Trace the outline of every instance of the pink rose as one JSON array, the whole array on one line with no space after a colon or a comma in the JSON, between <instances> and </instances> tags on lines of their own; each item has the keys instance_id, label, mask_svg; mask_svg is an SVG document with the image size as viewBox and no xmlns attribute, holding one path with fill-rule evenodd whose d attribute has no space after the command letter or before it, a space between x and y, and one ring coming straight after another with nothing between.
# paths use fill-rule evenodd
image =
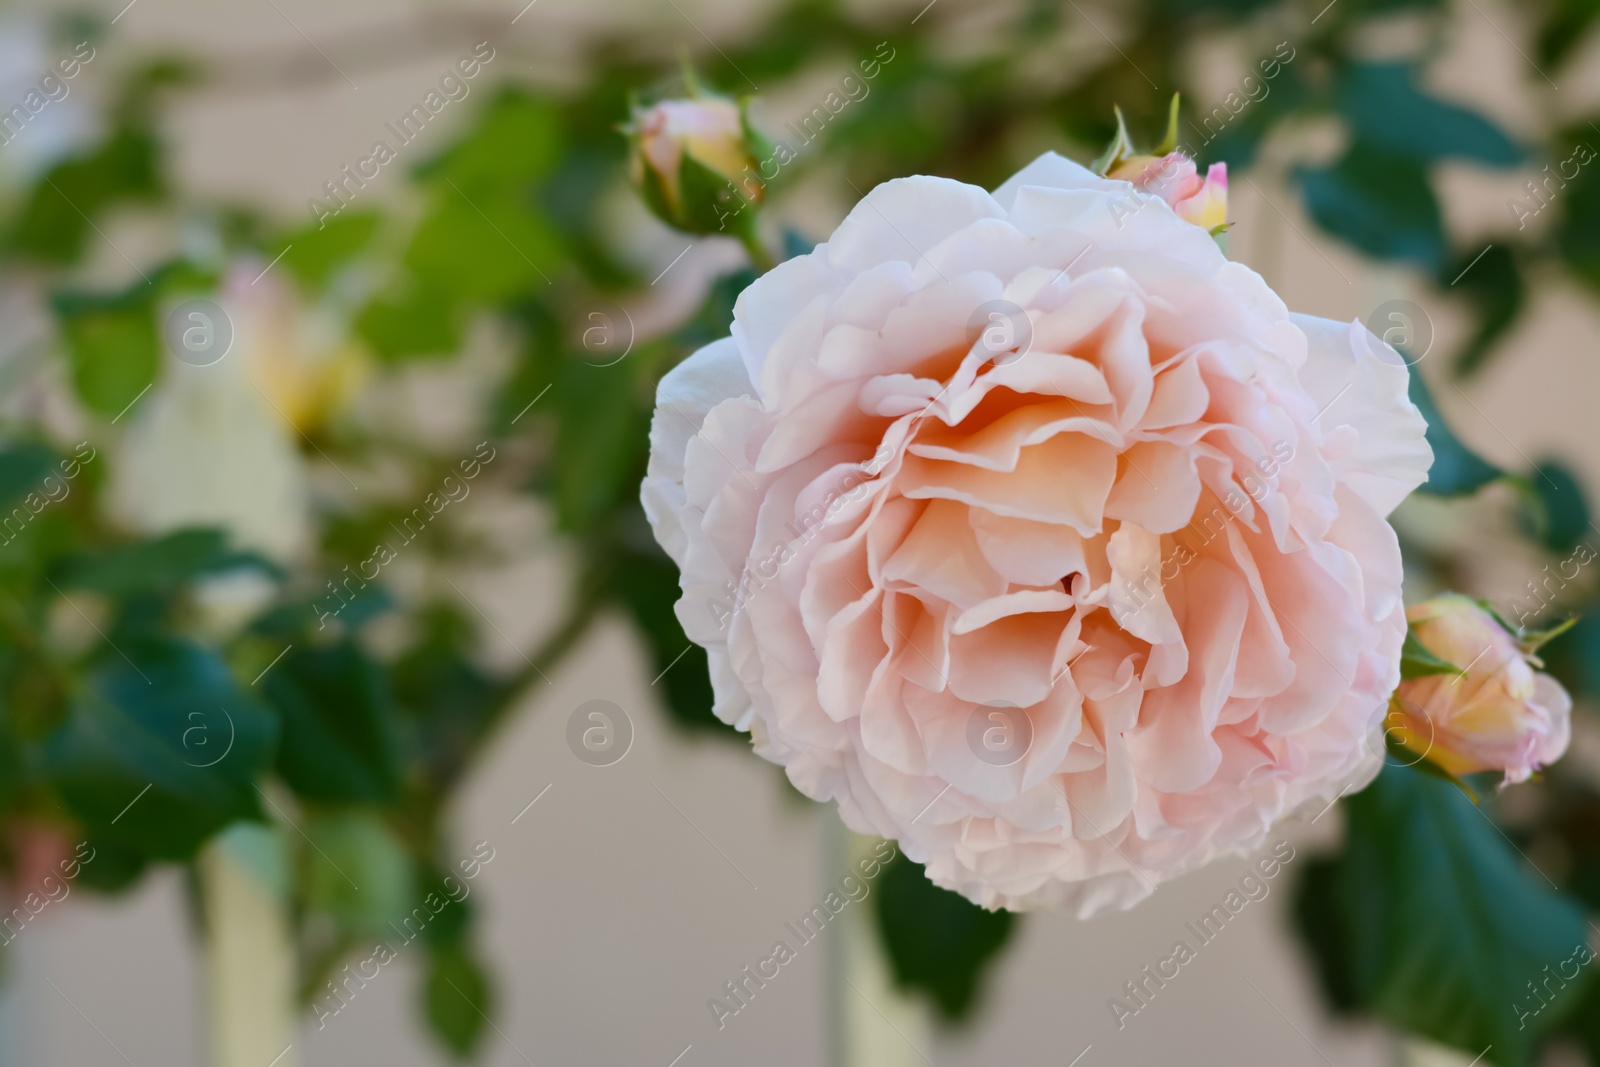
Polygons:
<instances>
[{"instance_id":1,"label":"pink rose","mask_svg":"<svg viewBox=\"0 0 1600 1067\"><path fill-rule=\"evenodd\" d=\"M739 728L811 798L835 801L852 829L893 839L938 882L988 907L1068 906L1081 915L1138 901L1162 881L1224 854L1253 849L1288 811L1323 804L1375 773L1380 759L1366 741L1397 682L1404 623L1399 545L1384 517L1423 479L1432 458L1400 358L1360 326L1291 315L1257 274L1225 259L1206 232L1181 220L1145 194L1047 153L991 194L970 185L919 175L876 187L822 246L763 275L739 297L731 336L694 354L661 381L643 500L657 537L683 571L678 618L709 654L719 717Z\"/></svg>"},{"instance_id":2,"label":"pink rose","mask_svg":"<svg viewBox=\"0 0 1600 1067\"><path fill-rule=\"evenodd\" d=\"M1410 607L1407 612L1414 635L1429 652L1463 670L1464 674L1433 674L1402 681L1396 694L1395 710L1404 726L1390 734L1455 776L1497 769L1505 773L1504 784L1523 782L1535 771L1561 757L1570 741L1571 699L1558 682L1533 668L1541 664L1490 614L1467 597L1451 593Z\"/></svg>"}]
</instances>

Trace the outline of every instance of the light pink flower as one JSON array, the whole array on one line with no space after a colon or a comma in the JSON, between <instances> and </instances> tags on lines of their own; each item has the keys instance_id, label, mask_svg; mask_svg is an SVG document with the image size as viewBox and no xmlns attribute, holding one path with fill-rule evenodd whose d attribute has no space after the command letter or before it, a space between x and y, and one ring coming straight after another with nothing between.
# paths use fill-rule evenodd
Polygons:
<instances>
[{"instance_id":1,"label":"light pink flower","mask_svg":"<svg viewBox=\"0 0 1600 1067\"><path fill-rule=\"evenodd\" d=\"M1251 849L1291 809L1321 805L1375 773L1380 759L1367 740L1396 684L1404 627L1399 546L1384 517L1423 479L1431 457L1399 357L1359 326L1291 315L1263 281L1157 199L1047 153L994 192L921 175L876 187L823 245L768 272L740 296L731 337L704 347L661 381L643 500L657 537L683 571L678 618L709 654L719 717L740 729L810 797L835 801L851 829L896 839L935 881L989 907L1068 906L1083 915L1141 900L1159 882L1225 853Z\"/></svg>"},{"instance_id":2,"label":"light pink flower","mask_svg":"<svg viewBox=\"0 0 1600 1067\"><path fill-rule=\"evenodd\" d=\"M1533 668L1539 664L1493 616L1467 597L1452 593L1410 607L1407 613L1415 636L1429 652L1465 670L1463 675L1435 674L1402 681L1395 700L1406 729L1398 731L1408 746L1451 773L1459 775L1496 770L1505 772L1505 785L1525 781L1536 770L1558 759L1569 745L1571 700L1559 682Z\"/></svg>"}]
</instances>

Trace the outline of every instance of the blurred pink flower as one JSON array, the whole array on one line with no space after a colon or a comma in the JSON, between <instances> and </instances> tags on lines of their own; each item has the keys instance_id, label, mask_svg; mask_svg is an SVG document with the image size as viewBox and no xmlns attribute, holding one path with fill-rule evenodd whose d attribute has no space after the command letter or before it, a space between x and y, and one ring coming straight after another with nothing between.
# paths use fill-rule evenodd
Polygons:
<instances>
[{"instance_id":1,"label":"blurred pink flower","mask_svg":"<svg viewBox=\"0 0 1600 1067\"><path fill-rule=\"evenodd\" d=\"M1082 916L1142 899L1160 882L1222 855L1256 848L1285 813L1325 805L1380 764L1366 737L1396 686L1405 627L1398 541L1384 518L1424 477L1432 458L1400 358L1360 326L1292 315L1254 272L1226 260L1211 236L1165 210L1117 210L1155 200L1049 153L994 191L920 175L876 187L822 246L765 274L738 298L731 336L701 349L661 381L643 500L658 539L682 569L678 618L709 655L719 717L745 731L808 797L835 801L852 830L896 839L936 882L990 908L1070 907Z\"/></svg>"}]
</instances>

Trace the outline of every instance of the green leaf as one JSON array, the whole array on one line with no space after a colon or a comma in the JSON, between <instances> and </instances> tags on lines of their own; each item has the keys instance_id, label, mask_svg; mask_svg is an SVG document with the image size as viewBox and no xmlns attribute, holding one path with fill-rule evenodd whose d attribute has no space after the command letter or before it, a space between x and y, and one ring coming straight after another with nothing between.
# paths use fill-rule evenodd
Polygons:
<instances>
[{"instance_id":1,"label":"green leaf","mask_svg":"<svg viewBox=\"0 0 1600 1067\"><path fill-rule=\"evenodd\" d=\"M551 105L519 91L507 90L490 103L474 127L450 149L415 170L429 189L428 207L401 258L402 272L358 315L357 332L380 356L393 360L421 356L449 356L459 349L463 327L476 307L500 302L545 284L565 256L561 235L540 210L536 184L547 178L560 154L559 127Z\"/></svg>"},{"instance_id":2,"label":"green leaf","mask_svg":"<svg viewBox=\"0 0 1600 1067\"><path fill-rule=\"evenodd\" d=\"M55 472L56 455L51 449L41 444L30 442L15 442L0 445L0 509L7 508L30 493L42 491L45 478Z\"/></svg>"},{"instance_id":3,"label":"green leaf","mask_svg":"<svg viewBox=\"0 0 1600 1067\"><path fill-rule=\"evenodd\" d=\"M1537 37L1536 53L1542 66L1559 66L1568 56L1572 49L1586 41L1586 33L1600 14L1600 3L1595 0L1557 0L1547 8L1551 12L1543 21Z\"/></svg>"},{"instance_id":4,"label":"green leaf","mask_svg":"<svg viewBox=\"0 0 1600 1067\"><path fill-rule=\"evenodd\" d=\"M1423 645L1412 630L1408 629L1404 638L1401 661L1401 677L1407 680L1439 674L1464 674L1463 669L1456 665L1435 655Z\"/></svg>"},{"instance_id":5,"label":"green leaf","mask_svg":"<svg viewBox=\"0 0 1600 1067\"><path fill-rule=\"evenodd\" d=\"M1261 82L1266 88L1266 95L1254 101L1233 92L1219 101L1208 102L1209 110L1197 110L1189 127L1198 139L1187 143L1192 153L1211 162L1224 161L1233 169L1242 170L1254 162L1262 140L1281 122L1307 107L1310 93L1302 76L1303 60L1295 58L1284 64L1282 47L1262 59ZM1268 70L1275 70L1276 76L1269 79L1264 76ZM1296 58L1301 54L1296 50L1286 54Z\"/></svg>"},{"instance_id":6,"label":"green leaf","mask_svg":"<svg viewBox=\"0 0 1600 1067\"><path fill-rule=\"evenodd\" d=\"M459 186L446 185L435 191L432 205L414 235L402 260L429 299L467 299L482 303L495 303L536 284L545 286L560 256L560 239L520 193L493 189L470 192Z\"/></svg>"},{"instance_id":7,"label":"green leaf","mask_svg":"<svg viewBox=\"0 0 1600 1067\"><path fill-rule=\"evenodd\" d=\"M647 553L627 552L619 558L614 583L615 593L624 603L651 651L651 669L658 678L668 712L678 727L743 736L713 714L714 696L706 651L687 638L673 608L681 593L677 567L662 551ZM698 608L711 613L715 605L704 604Z\"/></svg>"},{"instance_id":8,"label":"green leaf","mask_svg":"<svg viewBox=\"0 0 1600 1067\"><path fill-rule=\"evenodd\" d=\"M1541 650L1541 656L1550 672L1576 697L1583 697L1592 702L1600 701L1600 615L1587 615L1577 620L1570 629ZM1600 908L1600 874L1596 874L1596 906ZM1541 612L1536 608L1526 612L1530 621Z\"/></svg>"},{"instance_id":9,"label":"green leaf","mask_svg":"<svg viewBox=\"0 0 1600 1067\"><path fill-rule=\"evenodd\" d=\"M434 914L414 893L410 859L402 843L376 813L357 811L312 812L302 820L306 849L298 868L303 872L305 902L311 910L332 917L348 935L385 931L394 923L396 932L414 933L419 922L424 930ZM415 907L421 910L409 927L403 926Z\"/></svg>"},{"instance_id":10,"label":"green leaf","mask_svg":"<svg viewBox=\"0 0 1600 1067\"><path fill-rule=\"evenodd\" d=\"M1505 472L1484 460L1464 445L1451 431L1434 402L1423 378L1416 368L1412 368L1409 380L1409 396L1427 422L1426 439L1433 451L1434 459L1427 478L1419 490L1433 494L1447 496L1472 494L1489 482L1503 476Z\"/></svg>"},{"instance_id":11,"label":"green leaf","mask_svg":"<svg viewBox=\"0 0 1600 1067\"><path fill-rule=\"evenodd\" d=\"M356 332L379 356L391 360L417 356L448 356L460 345L462 315L456 305L449 300L431 299L414 289L375 297L360 313L356 322Z\"/></svg>"},{"instance_id":12,"label":"green leaf","mask_svg":"<svg viewBox=\"0 0 1600 1067\"><path fill-rule=\"evenodd\" d=\"M1500 130L1477 113L1430 97L1417 88L1412 64L1352 62L1343 69L1336 92L1336 106L1352 126L1356 139L1376 147L1428 161L1457 158L1498 166L1512 166L1522 161L1523 151Z\"/></svg>"},{"instance_id":13,"label":"green leaf","mask_svg":"<svg viewBox=\"0 0 1600 1067\"><path fill-rule=\"evenodd\" d=\"M1009 939L1017 917L1007 911L986 911L958 894L938 887L928 880L921 866L898 853L880 875L876 895L876 923L897 986L928 996L945 1020L956 1021L968 1018L978 1002L983 973Z\"/></svg>"},{"instance_id":14,"label":"green leaf","mask_svg":"<svg viewBox=\"0 0 1600 1067\"><path fill-rule=\"evenodd\" d=\"M367 248L379 227L381 216L374 212L343 212L321 224L313 222L302 229L285 235L276 244L282 251L281 264L310 292L315 293L327 286L336 273Z\"/></svg>"},{"instance_id":15,"label":"green leaf","mask_svg":"<svg viewBox=\"0 0 1600 1067\"><path fill-rule=\"evenodd\" d=\"M1299 171L1309 213L1320 227L1374 258L1409 260L1436 274L1446 254L1440 209L1429 182L1426 166L1414 157L1383 146L1357 140L1352 143L1343 157L1329 167Z\"/></svg>"},{"instance_id":16,"label":"green leaf","mask_svg":"<svg viewBox=\"0 0 1600 1067\"><path fill-rule=\"evenodd\" d=\"M417 169L418 178L444 185L451 181L471 195L487 190L519 189L549 175L561 157L562 145L558 112L550 102L516 89L504 89L484 109L473 127L452 147Z\"/></svg>"},{"instance_id":17,"label":"green leaf","mask_svg":"<svg viewBox=\"0 0 1600 1067\"><path fill-rule=\"evenodd\" d=\"M483 672L472 659L477 649L474 624L440 605L420 611L414 622L421 638L393 664L393 685L400 714L406 766L444 788L469 760L473 745L509 696L505 684Z\"/></svg>"},{"instance_id":18,"label":"green leaf","mask_svg":"<svg viewBox=\"0 0 1600 1067\"><path fill-rule=\"evenodd\" d=\"M635 355L612 367L593 367L575 359L567 362L545 403L559 404L556 450L564 459L554 470L554 495L558 523L566 532L583 533L620 503L636 498L645 458L640 443L647 439L649 413L636 400L632 361L647 362L650 354L636 349Z\"/></svg>"},{"instance_id":19,"label":"green leaf","mask_svg":"<svg viewBox=\"0 0 1600 1067\"><path fill-rule=\"evenodd\" d=\"M453 1056L463 1060L471 1058L486 1034L492 1003L490 982L484 969L462 946L431 952L423 991L425 1015L431 1030Z\"/></svg>"},{"instance_id":20,"label":"green leaf","mask_svg":"<svg viewBox=\"0 0 1600 1067\"><path fill-rule=\"evenodd\" d=\"M23 208L14 215L16 222L6 235L4 244L21 253L53 264L73 263L81 256L90 237L100 241L90 222L121 201L155 199L161 192L158 143L153 135L143 130L124 128L90 151L57 164L40 179Z\"/></svg>"},{"instance_id":21,"label":"green leaf","mask_svg":"<svg viewBox=\"0 0 1600 1067\"><path fill-rule=\"evenodd\" d=\"M1560 460L1547 458L1540 461L1531 474L1517 482L1525 503L1525 526L1546 550L1559 554L1569 553L1591 530L1590 514L1582 487L1573 472Z\"/></svg>"},{"instance_id":22,"label":"green leaf","mask_svg":"<svg viewBox=\"0 0 1600 1067\"><path fill-rule=\"evenodd\" d=\"M110 295L60 294L52 298L67 346L74 387L83 404L100 414L114 419L155 380L160 362L159 340L154 315L155 285L141 282L126 291Z\"/></svg>"},{"instance_id":23,"label":"green leaf","mask_svg":"<svg viewBox=\"0 0 1600 1067\"><path fill-rule=\"evenodd\" d=\"M1332 928L1312 942L1313 951L1337 956L1320 967L1335 1002L1352 1000L1402 1030L1424 1036L1503 1067L1522 1067L1529 1062L1538 1036L1579 1004L1593 968L1576 968L1547 1008L1530 993L1528 983L1544 981L1547 967L1559 969L1588 938L1582 909L1528 868L1489 819L1452 785L1391 764L1372 785L1346 802L1348 829L1344 854L1315 872L1324 883L1301 906Z\"/></svg>"},{"instance_id":24,"label":"green leaf","mask_svg":"<svg viewBox=\"0 0 1600 1067\"><path fill-rule=\"evenodd\" d=\"M1339 881L1342 869L1336 857L1313 857L1300 861L1300 877L1295 887L1291 915L1296 931L1305 943L1325 1001L1334 1012L1345 1015L1360 1011L1362 1003L1348 948L1351 941Z\"/></svg>"},{"instance_id":25,"label":"green leaf","mask_svg":"<svg viewBox=\"0 0 1600 1067\"><path fill-rule=\"evenodd\" d=\"M77 885L99 892L114 893L128 889L142 876L148 865L148 858L139 850L111 841L91 836L86 842L88 848L85 852L86 861L81 864Z\"/></svg>"},{"instance_id":26,"label":"green leaf","mask_svg":"<svg viewBox=\"0 0 1600 1067\"><path fill-rule=\"evenodd\" d=\"M1441 283L1467 300L1475 320L1474 331L1457 357L1453 369L1458 377L1466 379L1486 365L1496 343L1514 323L1524 306L1526 287L1510 247L1503 244L1494 244L1472 258L1465 258L1449 266L1440 275Z\"/></svg>"},{"instance_id":27,"label":"green leaf","mask_svg":"<svg viewBox=\"0 0 1600 1067\"><path fill-rule=\"evenodd\" d=\"M277 734L275 719L235 682L220 659L212 652L178 638L122 637L73 702L68 719L43 745L45 772L67 803L95 837L155 859L185 860L213 833L235 819L260 817L256 777L269 763Z\"/></svg>"},{"instance_id":28,"label":"green leaf","mask_svg":"<svg viewBox=\"0 0 1600 1067\"><path fill-rule=\"evenodd\" d=\"M1522 221L1528 212L1543 213L1542 202L1553 201L1561 215L1550 228L1560 255L1570 269L1592 287L1600 289L1600 167L1594 166L1596 139L1593 131L1586 122L1569 133L1578 145L1570 153L1562 154L1552 151L1551 172L1559 172L1572 165L1577 165L1577 171L1562 188L1560 174L1555 181L1539 176L1546 184L1534 183L1539 195L1520 193L1511 213Z\"/></svg>"},{"instance_id":29,"label":"green leaf","mask_svg":"<svg viewBox=\"0 0 1600 1067\"><path fill-rule=\"evenodd\" d=\"M298 796L317 801L387 801L396 795L400 783L393 705L385 675L352 638L330 647L294 647L264 674L260 684L264 697L278 711L283 727L277 762L277 771Z\"/></svg>"},{"instance_id":30,"label":"green leaf","mask_svg":"<svg viewBox=\"0 0 1600 1067\"><path fill-rule=\"evenodd\" d=\"M114 547L95 554L78 554L63 561L55 579L62 588L81 588L111 596L126 596L140 593L173 591L204 577L249 567L274 576L280 572L273 563L254 553L229 550L225 531L211 528L188 528L151 540Z\"/></svg>"}]
</instances>

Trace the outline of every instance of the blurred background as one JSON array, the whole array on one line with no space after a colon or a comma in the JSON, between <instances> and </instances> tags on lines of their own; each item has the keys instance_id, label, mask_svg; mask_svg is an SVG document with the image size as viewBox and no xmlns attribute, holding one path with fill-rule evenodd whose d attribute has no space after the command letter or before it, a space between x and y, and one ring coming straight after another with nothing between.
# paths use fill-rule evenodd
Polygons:
<instances>
[{"instance_id":1,"label":"blurred background","mask_svg":"<svg viewBox=\"0 0 1600 1067\"><path fill-rule=\"evenodd\" d=\"M431 3L117 0L0 8L0 899L0 1065L644 1064L671 1067L748 1064L1572 1064L1600 1061L1600 993L1587 973L1547 980L1590 939L1600 898L1600 638L1587 489L1600 484L1596 287L1600 285L1600 4L1589 0L1062 0ZM1179 145L1230 170L1229 256L1259 271L1295 310L1366 324L1413 360L1437 458L1430 484L1397 514L1413 597L1456 587L1529 624L1589 613L1547 656L1578 700L1572 753L1535 786L1401 814L1345 805L1283 832L1283 871L1191 964L1140 1002L1129 990L1250 868L1233 859L1169 884L1135 910L1094 920L981 913L897 858L741 1007L730 989L870 851L711 716L705 658L674 620L677 572L653 544L636 499L655 380L726 327L750 268L738 242L681 235L650 216L627 179L629 104L685 94L687 62L707 89L753 100L753 123L799 149L770 188L764 238L792 254L822 239L875 182L921 172L993 186L1045 149L1090 160L1113 134L1115 103L1143 144L1159 140L1172 93L1182 92Z\"/></svg>"}]
</instances>

